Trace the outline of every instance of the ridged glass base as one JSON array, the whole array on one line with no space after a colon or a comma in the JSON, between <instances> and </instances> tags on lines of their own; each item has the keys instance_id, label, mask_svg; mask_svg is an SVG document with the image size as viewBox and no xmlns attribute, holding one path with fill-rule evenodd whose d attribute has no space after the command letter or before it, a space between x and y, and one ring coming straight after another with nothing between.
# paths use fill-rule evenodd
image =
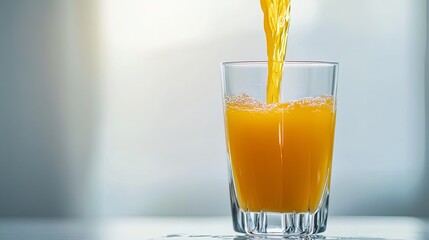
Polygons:
<instances>
[{"instance_id":1,"label":"ridged glass base","mask_svg":"<svg viewBox=\"0 0 429 240\"><path fill-rule=\"evenodd\" d=\"M237 217L238 221L235 222L234 229L239 232L256 235L284 235L295 236L315 234L325 231L326 227L326 214L322 214L320 211L314 214L306 213L277 213L255 212L246 212L240 211Z\"/></svg>"},{"instance_id":2,"label":"ridged glass base","mask_svg":"<svg viewBox=\"0 0 429 240\"><path fill-rule=\"evenodd\" d=\"M329 194L328 190L326 189L322 200L318 209L315 213L311 213L307 212L303 213L284 213L262 212L251 212L240 209L235 197L235 193L231 192L233 196L231 196L232 204L231 203L233 218L234 230L238 232L254 235L264 235L290 237L317 234L325 231L327 225Z\"/></svg>"}]
</instances>

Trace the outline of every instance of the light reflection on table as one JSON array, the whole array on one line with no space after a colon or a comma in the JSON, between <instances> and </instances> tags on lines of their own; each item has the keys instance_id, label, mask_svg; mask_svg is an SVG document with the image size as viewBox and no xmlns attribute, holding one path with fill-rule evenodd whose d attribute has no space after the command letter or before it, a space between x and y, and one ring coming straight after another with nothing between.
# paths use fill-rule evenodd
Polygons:
<instances>
[{"instance_id":1,"label":"light reflection on table","mask_svg":"<svg viewBox=\"0 0 429 240\"><path fill-rule=\"evenodd\" d=\"M72 240L76 239L83 240L141 240L145 239L162 240L183 240L187 239L198 240L218 239L239 240L247 240L249 237L233 232L231 219L227 217L214 218L132 218L101 220L75 220L53 219L0 219L0 239L15 240L33 239L53 240L60 239ZM363 239L367 240L376 239L408 239L425 240L429 239L429 222L423 219L402 217L330 217L328 221L328 228L323 237L301 238L302 239ZM271 238L252 237L252 239L262 239L266 240Z\"/></svg>"}]
</instances>

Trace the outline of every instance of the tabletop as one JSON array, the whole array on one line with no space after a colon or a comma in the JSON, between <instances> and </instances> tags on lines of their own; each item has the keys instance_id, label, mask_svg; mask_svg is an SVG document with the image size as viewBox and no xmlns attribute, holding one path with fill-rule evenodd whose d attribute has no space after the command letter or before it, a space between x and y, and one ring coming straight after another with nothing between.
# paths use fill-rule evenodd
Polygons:
<instances>
[{"instance_id":1,"label":"tabletop","mask_svg":"<svg viewBox=\"0 0 429 240\"><path fill-rule=\"evenodd\" d=\"M145 217L143 218L129 218L96 220L58 219L4 218L0 220L0 240L23 240L27 239L36 240L54 240L58 239L65 240L114 240L118 239L125 240L143 239L154 240L182 240L189 239L198 240L217 239L244 240L250 238L233 232L231 217L189 217L185 218L161 217ZM306 238L309 239L404 239L429 240L429 220L407 217L329 217L327 231L317 238Z\"/></svg>"}]
</instances>

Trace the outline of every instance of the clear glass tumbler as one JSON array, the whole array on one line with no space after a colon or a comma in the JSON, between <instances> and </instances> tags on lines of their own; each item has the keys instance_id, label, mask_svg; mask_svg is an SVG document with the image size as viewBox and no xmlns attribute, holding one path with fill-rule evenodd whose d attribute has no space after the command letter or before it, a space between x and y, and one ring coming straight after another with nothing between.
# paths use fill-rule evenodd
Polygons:
<instances>
[{"instance_id":1,"label":"clear glass tumbler","mask_svg":"<svg viewBox=\"0 0 429 240\"><path fill-rule=\"evenodd\" d=\"M267 62L224 62L222 66L222 81L226 139L227 143L230 196L234 229L238 232L257 235L273 235L290 236L316 234L324 231L327 225L328 207L336 111L336 96L338 69L338 63L324 62L284 62L283 77L280 87L280 102L271 104L266 104L267 70Z\"/></svg>"}]
</instances>

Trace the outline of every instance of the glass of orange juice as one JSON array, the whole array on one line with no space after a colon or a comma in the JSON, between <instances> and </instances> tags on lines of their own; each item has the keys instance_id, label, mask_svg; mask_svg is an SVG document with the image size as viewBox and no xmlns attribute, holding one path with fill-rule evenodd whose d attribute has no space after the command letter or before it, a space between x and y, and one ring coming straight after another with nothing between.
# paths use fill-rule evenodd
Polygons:
<instances>
[{"instance_id":1,"label":"glass of orange juice","mask_svg":"<svg viewBox=\"0 0 429 240\"><path fill-rule=\"evenodd\" d=\"M314 234L323 232L327 225L328 208L336 112L336 96L338 69L338 63L328 62L284 62L282 79L279 89L279 102L266 104L267 82L267 62L224 62L222 66L222 79L225 125L228 159L230 195L234 229L238 232L256 235L270 235L293 236Z\"/></svg>"}]
</instances>

